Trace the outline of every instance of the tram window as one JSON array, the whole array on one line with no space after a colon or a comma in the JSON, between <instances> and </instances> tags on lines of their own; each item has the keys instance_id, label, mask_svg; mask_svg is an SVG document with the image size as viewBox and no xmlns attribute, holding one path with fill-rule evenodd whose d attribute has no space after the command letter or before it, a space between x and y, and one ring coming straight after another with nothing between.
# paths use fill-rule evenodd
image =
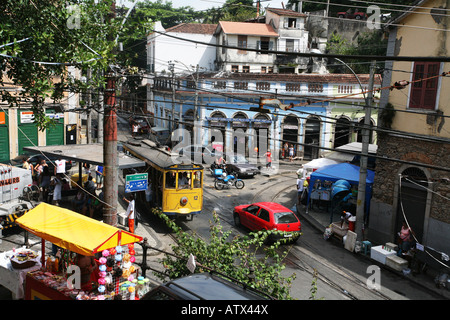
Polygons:
<instances>
[{"instance_id":1,"label":"tram window","mask_svg":"<svg viewBox=\"0 0 450 320\"><path fill-rule=\"evenodd\" d=\"M176 186L176 176L175 172L168 172L166 173L165 182L165 188L175 188Z\"/></svg>"},{"instance_id":2,"label":"tram window","mask_svg":"<svg viewBox=\"0 0 450 320\"><path fill-rule=\"evenodd\" d=\"M202 172L200 171L194 171L194 188L200 188L202 187L201 183L202 179Z\"/></svg>"},{"instance_id":3,"label":"tram window","mask_svg":"<svg viewBox=\"0 0 450 320\"><path fill-rule=\"evenodd\" d=\"M178 188L181 189L185 189L190 188L190 177L188 173L189 172L184 171L182 172L178 172Z\"/></svg>"}]
</instances>

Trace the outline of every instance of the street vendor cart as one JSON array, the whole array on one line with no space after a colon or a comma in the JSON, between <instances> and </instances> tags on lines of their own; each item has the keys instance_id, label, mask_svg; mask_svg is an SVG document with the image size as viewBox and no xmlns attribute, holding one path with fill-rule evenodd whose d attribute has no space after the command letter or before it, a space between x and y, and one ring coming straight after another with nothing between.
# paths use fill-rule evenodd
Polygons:
<instances>
[{"instance_id":1,"label":"street vendor cart","mask_svg":"<svg viewBox=\"0 0 450 320\"><path fill-rule=\"evenodd\" d=\"M67 209L45 203L41 203L15 221L19 226L42 239L41 252L41 269L27 273L25 281L25 299L29 300L44 299L68 299L101 300L115 299L119 297L134 300L137 292L137 284L139 276L139 268L134 265L135 259L134 243L142 241L142 237L87 217ZM88 289L80 287L77 281L77 269L73 267L73 260L69 259L75 254L85 257L94 257L96 263L95 274L97 283L93 283ZM49 241L66 253L60 259L59 264L54 262L55 258L45 254L45 241Z\"/></svg>"}]
</instances>

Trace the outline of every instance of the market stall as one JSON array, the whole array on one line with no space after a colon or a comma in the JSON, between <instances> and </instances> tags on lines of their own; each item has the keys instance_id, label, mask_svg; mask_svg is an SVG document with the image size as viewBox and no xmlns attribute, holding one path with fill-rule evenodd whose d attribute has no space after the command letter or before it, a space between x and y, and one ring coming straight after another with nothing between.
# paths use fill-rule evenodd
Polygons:
<instances>
[{"instance_id":1,"label":"market stall","mask_svg":"<svg viewBox=\"0 0 450 320\"><path fill-rule=\"evenodd\" d=\"M120 298L134 300L138 291L144 292L146 288L144 278L139 276L139 268L134 265L135 259L134 243L141 241L141 237L66 209L42 203L17 219L16 223L24 229L34 234L42 239L40 264L43 268L36 271L27 273L25 283L25 299L81 299L85 300L112 299ZM73 266L81 267L82 259L94 261L88 285L80 286L77 271ZM49 241L59 249L57 255L45 255L45 241Z\"/></svg>"},{"instance_id":2,"label":"market stall","mask_svg":"<svg viewBox=\"0 0 450 320\"><path fill-rule=\"evenodd\" d=\"M340 164L329 165L315 171L311 174L308 193L307 206L309 206L315 195L320 195L320 200L333 201L332 190L333 184L341 180L347 181L350 187L348 191L351 192L356 200L357 195L357 191L359 183L360 169L359 167L348 163L338 163ZM374 180L374 172L370 170L367 170L366 187L366 193L365 202L366 206L365 211L367 215L370 205L370 201L372 194L372 188ZM334 217L331 215L330 220ZM330 213L333 214L333 209Z\"/></svg>"}]
</instances>

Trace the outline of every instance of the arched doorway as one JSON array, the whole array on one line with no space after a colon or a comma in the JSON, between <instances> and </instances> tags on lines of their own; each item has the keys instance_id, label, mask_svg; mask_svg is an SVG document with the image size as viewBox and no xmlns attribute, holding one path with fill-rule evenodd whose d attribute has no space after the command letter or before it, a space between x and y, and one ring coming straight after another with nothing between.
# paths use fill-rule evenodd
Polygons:
<instances>
[{"instance_id":1,"label":"arched doorway","mask_svg":"<svg viewBox=\"0 0 450 320\"><path fill-rule=\"evenodd\" d=\"M362 128L364 127L365 117L363 117L358 123L357 129L356 130L357 138L357 142L362 142L363 132ZM369 144L373 142L373 130L370 130L369 140ZM373 120L371 118L370 125L372 127L375 125Z\"/></svg>"},{"instance_id":2,"label":"arched doorway","mask_svg":"<svg viewBox=\"0 0 450 320\"><path fill-rule=\"evenodd\" d=\"M399 187L398 201L396 221L395 230L396 232L400 231L402 224L405 220L405 217L419 242L422 242L423 238L424 226L428 192L426 188L428 188L428 179L425 173L420 169L416 167L409 167L401 173L401 184Z\"/></svg>"},{"instance_id":3,"label":"arched doorway","mask_svg":"<svg viewBox=\"0 0 450 320\"><path fill-rule=\"evenodd\" d=\"M295 116L289 115L287 116L286 116L283 122L282 129L283 138L282 139L282 145L284 146L286 142L290 147L291 143L294 147L295 151L297 151L298 147L297 143L299 138L299 121L297 117ZM285 158L289 156L285 154L284 154Z\"/></svg>"},{"instance_id":4,"label":"arched doorway","mask_svg":"<svg viewBox=\"0 0 450 320\"><path fill-rule=\"evenodd\" d=\"M350 142L351 134L351 123L349 119L342 117L340 117L340 118L336 120L335 126L334 139L334 148L347 144Z\"/></svg>"},{"instance_id":5,"label":"arched doorway","mask_svg":"<svg viewBox=\"0 0 450 320\"><path fill-rule=\"evenodd\" d=\"M304 159L308 160L315 159L319 157L320 136L321 126L321 119L317 117L311 117L306 120L305 133L304 144L305 142L304 151Z\"/></svg>"},{"instance_id":6,"label":"arched doorway","mask_svg":"<svg viewBox=\"0 0 450 320\"><path fill-rule=\"evenodd\" d=\"M225 114L219 111L214 111L208 119L210 123L209 136L209 142L210 140L212 146L212 144L222 144L223 146L223 150L226 150L226 124L227 126L226 118Z\"/></svg>"},{"instance_id":7,"label":"arched doorway","mask_svg":"<svg viewBox=\"0 0 450 320\"><path fill-rule=\"evenodd\" d=\"M248 148L248 134L249 120L247 116L241 112L237 112L233 117L233 135L232 133L233 149L234 153L238 154L242 154L248 157L249 153Z\"/></svg>"}]
</instances>

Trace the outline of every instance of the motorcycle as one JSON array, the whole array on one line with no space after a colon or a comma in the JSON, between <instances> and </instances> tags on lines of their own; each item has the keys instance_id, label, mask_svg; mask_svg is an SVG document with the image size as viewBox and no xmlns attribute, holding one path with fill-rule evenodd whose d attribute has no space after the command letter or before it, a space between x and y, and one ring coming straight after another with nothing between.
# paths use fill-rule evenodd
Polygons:
<instances>
[{"instance_id":1,"label":"motorcycle","mask_svg":"<svg viewBox=\"0 0 450 320\"><path fill-rule=\"evenodd\" d=\"M243 180L237 178L235 174L228 174L224 173L220 176L216 177L214 184L215 189L220 190L224 189L225 188L229 188L232 186L236 187L238 189L242 189L245 185Z\"/></svg>"}]
</instances>

